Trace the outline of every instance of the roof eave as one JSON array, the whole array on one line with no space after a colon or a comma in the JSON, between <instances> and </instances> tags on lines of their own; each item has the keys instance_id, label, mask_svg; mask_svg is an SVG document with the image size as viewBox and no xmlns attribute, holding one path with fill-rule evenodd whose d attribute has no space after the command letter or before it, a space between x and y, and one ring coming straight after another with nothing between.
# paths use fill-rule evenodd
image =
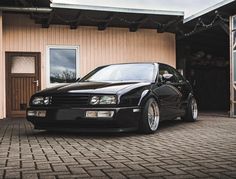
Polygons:
<instances>
[{"instance_id":1,"label":"roof eave","mask_svg":"<svg viewBox=\"0 0 236 179\"><path fill-rule=\"evenodd\" d=\"M88 10L98 11L115 12L131 13L142 14L148 14L161 15L178 16L184 16L184 12L182 11L174 11L158 10L146 9L128 8L112 7L104 6L86 5L73 4L59 3L53 3L53 2L49 5L53 8L73 9Z\"/></svg>"}]
</instances>

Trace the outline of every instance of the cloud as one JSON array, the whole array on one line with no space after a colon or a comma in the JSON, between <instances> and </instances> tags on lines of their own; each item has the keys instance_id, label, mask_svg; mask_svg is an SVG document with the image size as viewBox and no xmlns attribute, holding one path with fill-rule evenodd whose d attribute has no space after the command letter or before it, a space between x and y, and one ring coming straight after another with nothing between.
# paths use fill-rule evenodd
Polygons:
<instances>
[{"instance_id":1,"label":"cloud","mask_svg":"<svg viewBox=\"0 0 236 179\"><path fill-rule=\"evenodd\" d=\"M60 73L67 70L70 71L74 72L76 67L75 55L75 50L69 49L50 49L50 71L53 73Z\"/></svg>"}]
</instances>

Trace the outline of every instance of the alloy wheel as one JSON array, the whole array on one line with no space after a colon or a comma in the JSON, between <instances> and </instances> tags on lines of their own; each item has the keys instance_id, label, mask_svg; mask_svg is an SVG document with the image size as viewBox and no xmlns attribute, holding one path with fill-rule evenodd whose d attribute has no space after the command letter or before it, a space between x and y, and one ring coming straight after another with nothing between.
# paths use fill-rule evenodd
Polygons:
<instances>
[{"instance_id":1,"label":"alloy wheel","mask_svg":"<svg viewBox=\"0 0 236 179\"><path fill-rule=\"evenodd\" d=\"M158 105L156 101L152 101L149 105L148 110L148 123L151 130L153 131L157 130L159 123L160 116L159 113L159 109Z\"/></svg>"},{"instance_id":2,"label":"alloy wheel","mask_svg":"<svg viewBox=\"0 0 236 179\"><path fill-rule=\"evenodd\" d=\"M196 120L198 115L198 111L197 104L195 99L193 99L191 104L192 116L194 120Z\"/></svg>"}]
</instances>

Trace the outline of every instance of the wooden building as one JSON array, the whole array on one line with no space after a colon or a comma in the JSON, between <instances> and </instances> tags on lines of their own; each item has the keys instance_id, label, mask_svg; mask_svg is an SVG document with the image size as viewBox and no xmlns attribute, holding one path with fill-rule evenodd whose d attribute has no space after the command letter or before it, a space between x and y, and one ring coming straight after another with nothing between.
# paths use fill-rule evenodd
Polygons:
<instances>
[{"instance_id":1,"label":"wooden building","mask_svg":"<svg viewBox=\"0 0 236 179\"><path fill-rule=\"evenodd\" d=\"M83 76L91 70L98 66L106 64L132 62L161 62L176 66L176 44L175 33L177 29L177 24L183 20L183 12L163 11L148 9L136 9L88 6L77 4L59 3L63 1L37 0L39 1L20 0L12 1L4 0L0 2L0 79L1 83L0 88L0 119L8 117L24 117L26 108L31 95L39 90L63 83L73 82L76 78Z\"/></svg>"}]
</instances>

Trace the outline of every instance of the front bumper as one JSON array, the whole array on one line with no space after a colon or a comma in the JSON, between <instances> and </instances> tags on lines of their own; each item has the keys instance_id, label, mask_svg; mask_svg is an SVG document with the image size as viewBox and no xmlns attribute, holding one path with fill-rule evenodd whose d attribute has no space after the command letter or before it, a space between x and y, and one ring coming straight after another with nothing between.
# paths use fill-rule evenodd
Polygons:
<instances>
[{"instance_id":1,"label":"front bumper","mask_svg":"<svg viewBox=\"0 0 236 179\"><path fill-rule=\"evenodd\" d=\"M138 107L132 107L110 108L70 108L40 107L31 107L27 109L27 115L29 111L46 111L46 117L27 116L27 120L34 124L35 129L40 129L62 131L70 131L75 132L73 131L84 132L118 132L133 131L138 129L141 115L141 109ZM86 111L114 111L113 117L109 118L86 118Z\"/></svg>"}]
</instances>

